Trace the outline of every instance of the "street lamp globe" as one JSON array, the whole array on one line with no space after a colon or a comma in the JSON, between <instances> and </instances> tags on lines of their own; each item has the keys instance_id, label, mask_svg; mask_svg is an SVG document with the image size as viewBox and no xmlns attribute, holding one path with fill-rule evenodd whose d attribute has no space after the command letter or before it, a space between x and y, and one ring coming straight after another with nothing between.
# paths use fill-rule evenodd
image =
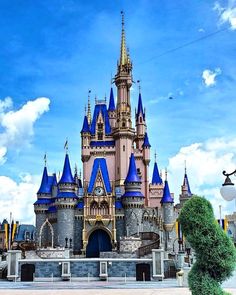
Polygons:
<instances>
[{"instance_id":1,"label":"street lamp globe","mask_svg":"<svg viewBox=\"0 0 236 295\"><path fill-rule=\"evenodd\" d=\"M236 190L234 185L228 175L226 175L226 177L225 181L220 190L220 192L223 198L227 201L231 201L236 198ZM224 172L223 174L225 175Z\"/></svg>"}]
</instances>

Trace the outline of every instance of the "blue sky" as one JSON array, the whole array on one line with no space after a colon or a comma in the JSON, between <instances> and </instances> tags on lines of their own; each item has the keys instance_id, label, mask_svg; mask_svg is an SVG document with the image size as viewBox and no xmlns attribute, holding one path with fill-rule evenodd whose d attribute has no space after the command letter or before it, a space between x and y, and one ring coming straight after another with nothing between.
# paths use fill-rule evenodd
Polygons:
<instances>
[{"instance_id":1,"label":"blue sky","mask_svg":"<svg viewBox=\"0 0 236 295\"><path fill-rule=\"evenodd\" d=\"M133 65L133 80L141 80L143 102L147 112L149 137L152 147L152 157L156 148L159 167L168 167L170 175L170 186L178 197L183 171L184 159L187 159L190 182L197 193L204 194L214 199L214 193L223 180L220 174L223 169L231 169L235 168L236 102L235 98L236 62L235 56L236 48L236 1L228 1L88 1L57 0L45 1L8 1L2 0L0 12L0 100L0 156L2 183L11 182L15 189L2 191L3 198L0 202L6 209L10 206L15 206L15 193L27 185L27 212L31 217L32 205L35 198L35 191L43 166L43 155L47 151L49 171L56 172L62 169L64 157L63 144L68 137L71 164L77 163L80 168L80 133L88 89L91 89L92 105L95 97L102 98L109 95L111 75L116 73L116 63L119 56L121 26L120 11L125 10L126 39ZM137 104L138 93L137 86L133 85L132 95L133 111ZM172 52L167 52L198 39L199 41ZM34 102L25 114L25 107L30 100ZM24 207L15 212L22 219ZM201 181L201 177L206 169L206 179ZM12 195L10 203L6 201L8 194ZM19 115L15 125L10 123ZM3 118L11 117L6 123ZM220 31L211 37L207 35ZM200 161L202 154L207 155ZM215 201L216 208L219 197ZM169 100L169 95L175 99Z\"/></svg>"}]
</instances>

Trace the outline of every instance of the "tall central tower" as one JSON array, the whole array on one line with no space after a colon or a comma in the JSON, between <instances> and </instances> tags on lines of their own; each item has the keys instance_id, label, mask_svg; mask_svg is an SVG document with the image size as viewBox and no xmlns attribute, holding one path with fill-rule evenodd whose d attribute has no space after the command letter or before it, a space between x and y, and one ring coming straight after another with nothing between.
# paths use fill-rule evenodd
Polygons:
<instances>
[{"instance_id":1,"label":"tall central tower","mask_svg":"<svg viewBox=\"0 0 236 295\"><path fill-rule=\"evenodd\" d=\"M129 162L129 158L132 151L132 145L135 133L135 131L132 127L131 111L130 96L130 89L132 85L132 63L130 59L129 55L127 51L125 39L124 19L124 15L122 11L122 30L121 39L120 58L118 62L117 71L115 78L115 83L117 87L117 96L116 119L117 117L116 123L113 134L115 139L116 151L116 167L115 176L116 186L120 186L123 187L125 178L126 178L128 169Z\"/></svg>"}]
</instances>

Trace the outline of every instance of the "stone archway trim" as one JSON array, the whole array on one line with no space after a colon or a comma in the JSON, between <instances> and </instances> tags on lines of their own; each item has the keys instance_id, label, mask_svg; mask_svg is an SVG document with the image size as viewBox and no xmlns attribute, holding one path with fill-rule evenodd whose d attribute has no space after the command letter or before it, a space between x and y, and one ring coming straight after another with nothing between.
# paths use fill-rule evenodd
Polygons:
<instances>
[{"instance_id":1,"label":"stone archway trim","mask_svg":"<svg viewBox=\"0 0 236 295\"><path fill-rule=\"evenodd\" d=\"M49 227L51 232L52 240L52 248L54 245L54 232L52 224L49 222L48 217L42 225L40 229L39 236L39 245L40 249L42 246L42 233L43 229L47 224Z\"/></svg>"}]
</instances>

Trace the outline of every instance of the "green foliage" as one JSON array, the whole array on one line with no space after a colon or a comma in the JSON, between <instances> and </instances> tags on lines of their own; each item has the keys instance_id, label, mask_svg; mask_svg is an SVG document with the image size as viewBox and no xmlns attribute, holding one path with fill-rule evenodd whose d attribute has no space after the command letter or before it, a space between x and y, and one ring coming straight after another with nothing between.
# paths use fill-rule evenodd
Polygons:
<instances>
[{"instance_id":1,"label":"green foliage","mask_svg":"<svg viewBox=\"0 0 236 295\"><path fill-rule=\"evenodd\" d=\"M236 264L236 250L231 240L219 226L215 219L212 207L209 201L201 197L194 196L186 202L182 209L179 217L179 221L181 224L184 235L195 251L196 255L196 262L190 271L188 279L190 288L193 295L215 295L228 294L221 289L220 284L226 279L231 276Z\"/></svg>"}]
</instances>

